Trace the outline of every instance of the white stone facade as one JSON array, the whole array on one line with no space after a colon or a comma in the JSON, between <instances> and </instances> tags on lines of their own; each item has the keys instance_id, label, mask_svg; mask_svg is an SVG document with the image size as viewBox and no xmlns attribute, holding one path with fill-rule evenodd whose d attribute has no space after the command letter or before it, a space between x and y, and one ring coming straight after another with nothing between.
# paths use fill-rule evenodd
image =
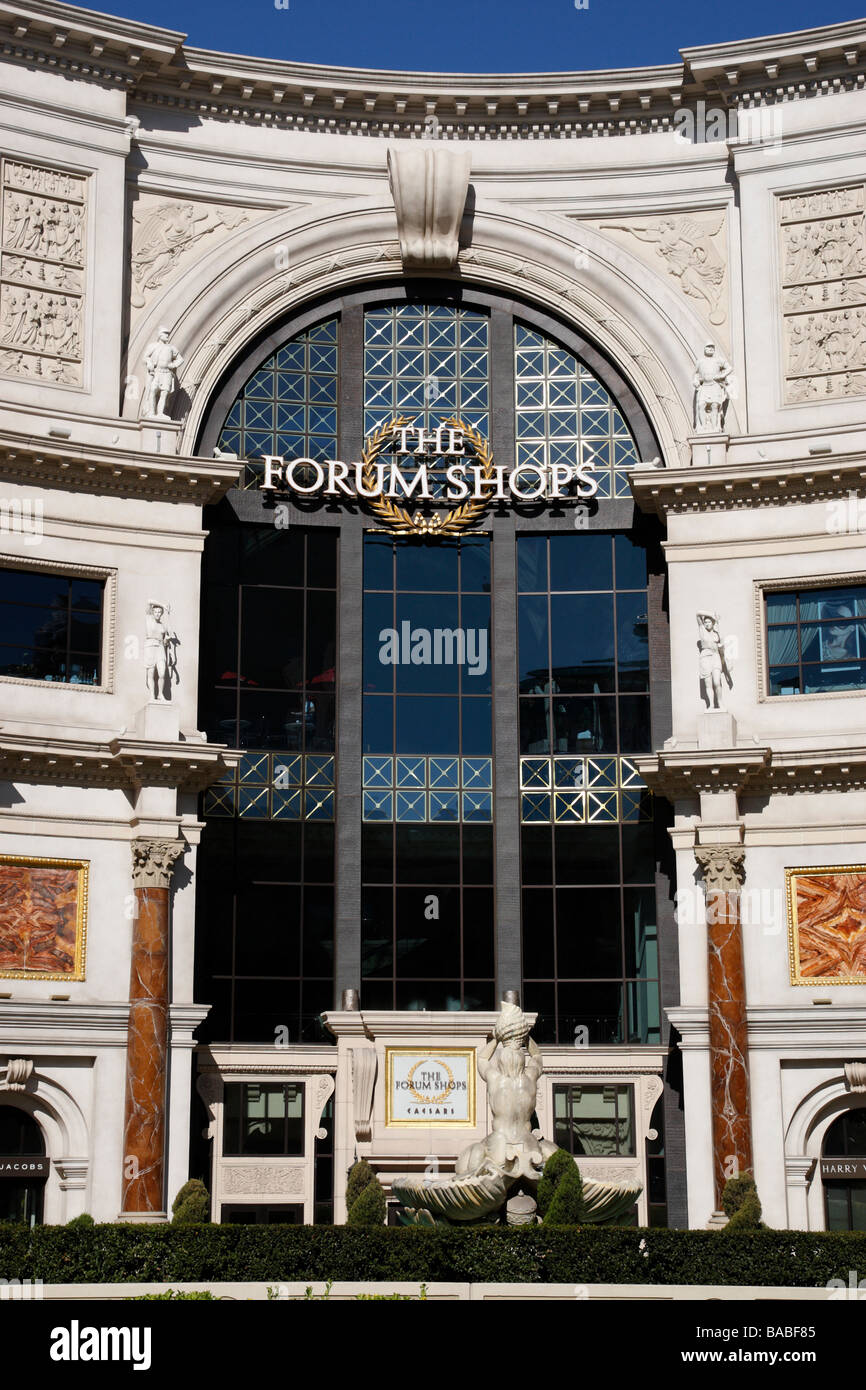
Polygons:
<instances>
[{"instance_id":1,"label":"white stone facade","mask_svg":"<svg viewBox=\"0 0 866 1390\"><path fill-rule=\"evenodd\" d=\"M0 677L0 854L89 863L85 977L0 979L0 1053L34 1061L26 1086L0 1098L35 1115L52 1161L43 1219L60 1223L83 1211L113 1221L120 1211L133 893L131 842L152 837L184 842L172 894L165 1203L188 1177L190 1126L199 1127L194 1033L212 1001L194 996L197 794L236 760L197 731L202 509L236 485L240 462L197 455L203 421L231 366L265 329L332 295L394 282L405 270L521 298L594 342L640 401L659 447L632 475L637 507L665 522L670 630L671 737L643 762L648 785L672 802L677 873L679 1002L668 1013L681 1038L685 1127L684 1160L690 1226L705 1226L714 1209L706 920L694 848L730 844L745 849L743 944L754 1169L768 1225L824 1229L824 1198L815 1165L828 1124L863 1101L844 1069L866 1057L866 982L791 984L785 869L866 865L866 744L863 691L770 695L764 592L866 584L866 222L866 159L862 131L866 28L861 22L683 52L681 64L626 73L464 78L340 70L213 54L185 47L182 35L41 0L4 18L0 116L4 200L0 276L0 557L5 567L105 580L100 683L92 686ZM493 1016L364 1013L333 1012L336 1047L214 1046L200 1055L199 1089L221 1154L223 1083L278 1078L306 1083L306 1160L213 1160L213 1202L297 1202L314 1219L312 1155L323 1106L335 1094L334 1217L344 1218L345 1169L356 1154L369 1155L385 1177L436 1155L447 1166L465 1141L447 1131L395 1139L385 1129L381 1083L374 1088L367 1138L358 1136L349 1048L378 1049L408 1039L437 1045L483 1045ZM553 1082L628 1082L636 1088L638 1157L586 1170L646 1178L643 1146L669 1052L662 1046L547 1050L538 1121L550 1125ZM695 612L717 612L731 672L724 716L708 715L701 694ZM710 341L733 368L721 433L695 430L694 367ZM145 677L148 604L167 605L179 677L164 705L149 701ZM148 349L164 327L182 359L166 419L141 418ZM431 153L436 191L429 206L389 184L388 151L412 148L461 154L448 168ZM723 138L699 124L709 108L723 112ZM461 219L465 168L472 193L472 216Z\"/></svg>"}]
</instances>

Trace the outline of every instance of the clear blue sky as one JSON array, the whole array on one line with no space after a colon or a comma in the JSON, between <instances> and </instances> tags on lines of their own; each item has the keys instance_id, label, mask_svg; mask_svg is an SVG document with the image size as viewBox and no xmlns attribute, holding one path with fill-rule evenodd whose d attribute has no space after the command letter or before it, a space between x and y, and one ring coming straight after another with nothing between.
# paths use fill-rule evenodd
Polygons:
<instances>
[{"instance_id":1,"label":"clear blue sky","mask_svg":"<svg viewBox=\"0 0 866 1390\"><path fill-rule=\"evenodd\" d=\"M576 10L574 0L372 0L288 0L289 9L275 9L274 0L108 0L100 10L187 33L191 46L297 61L416 70L468 72L579 70L676 62L679 48L805 28L857 18L866 7L863 0L836 0L827 8L795 0L782 5L781 0L705 0L685 6L681 0L591 0L587 9Z\"/></svg>"}]
</instances>

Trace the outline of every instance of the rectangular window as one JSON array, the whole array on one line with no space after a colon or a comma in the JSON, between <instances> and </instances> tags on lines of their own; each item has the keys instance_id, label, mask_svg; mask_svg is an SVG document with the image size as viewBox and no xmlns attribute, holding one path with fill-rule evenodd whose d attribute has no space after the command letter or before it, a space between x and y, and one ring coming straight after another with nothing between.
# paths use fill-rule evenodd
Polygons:
<instances>
[{"instance_id":1,"label":"rectangular window","mask_svg":"<svg viewBox=\"0 0 866 1390\"><path fill-rule=\"evenodd\" d=\"M105 578L46 573L42 570L0 568L0 676L22 680L93 686L101 685L102 626Z\"/></svg>"},{"instance_id":2,"label":"rectangular window","mask_svg":"<svg viewBox=\"0 0 866 1390\"><path fill-rule=\"evenodd\" d=\"M562 1085L553 1087L554 1113L554 1140L557 1145L576 1156L594 1157L635 1156L634 1111L633 1087L629 1085L610 1084L606 1085Z\"/></svg>"},{"instance_id":3,"label":"rectangular window","mask_svg":"<svg viewBox=\"0 0 866 1390\"><path fill-rule=\"evenodd\" d=\"M223 1152L224 1156L302 1156L304 1151L304 1088L302 1084L288 1083L242 1083L225 1085Z\"/></svg>"},{"instance_id":4,"label":"rectangular window","mask_svg":"<svg viewBox=\"0 0 866 1390\"><path fill-rule=\"evenodd\" d=\"M768 684L767 693L772 696L810 694L866 689L866 584L859 585L764 592L766 625Z\"/></svg>"}]
</instances>

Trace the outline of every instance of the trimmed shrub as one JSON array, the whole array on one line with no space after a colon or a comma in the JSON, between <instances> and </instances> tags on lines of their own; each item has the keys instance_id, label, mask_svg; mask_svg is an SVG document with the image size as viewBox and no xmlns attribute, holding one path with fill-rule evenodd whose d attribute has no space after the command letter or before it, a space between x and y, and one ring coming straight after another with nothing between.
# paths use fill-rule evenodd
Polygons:
<instances>
[{"instance_id":1,"label":"trimmed shrub","mask_svg":"<svg viewBox=\"0 0 866 1390\"><path fill-rule=\"evenodd\" d=\"M541 1178L538 1185L536 1196L538 1211L542 1218L546 1215L558 1183L563 1173L575 1165L571 1155L561 1148L557 1148L553 1154L546 1160Z\"/></svg>"},{"instance_id":2,"label":"trimmed shrub","mask_svg":"<svg viewBox=\"0 0 866 1390\"><path fill-rule=\"evenodd\" d=\"M580 1225L584 1218L582 1178L572 1156L560 1147L546 1161L538 1187L537 1196L538 1207L545 1225L570 1226Z\"/></svg>"},{"instance_id":3,"label":"trimmed shrub","mask_svg":"<svg viewBox=\"0 0 866 1390\"><path fill-rule=\"evenodd\" d=\"M365 1188L371 1183L376 1180L376 1176L372 1168L365 1158L354 1162L348 1174L346 1193L346 1203L347 1211L350 1211L355 1202Z\"/></svg>"},{"instance_id":4,"label":"trimmed shrub","mask_svg":"<svg viewBox=\"0 0 866 1390\"><path fill-rule=\"evenodd\" d=\"M766 1229L762 1222L762 1209L753 1174L746 1172L737 1177L728 1179L722 1195L722 1207L729 1220L723 1231L752 1231Z\"/></svg>"},{"instance_id":5,"label":"trimmed shrub","mask_svg":"<svg viewBox=\"0 0 866 1390\"><path fill-rule=\"evenodd\" d=\"M74 1228L91 1227L96 1224L93 1217L88 1213L84 1212L75 1217L70 1219L66 1224L67 1228Z\"/></svg>"},{"instance_id":6,"label":"trimmed shrub","mask_svg":"<svg viewBox=\"0 0 866 1390\"><path fill-rule=\"evenodd\" d=\"M419 1283L448 1282L607 1283L767 1286L823 1288L834 1278L847 1287L850 1269L866 1269L866 1233L759 1230L735 1233L720 1241L717 1231L586 1227L576 1230L550 1226L458 1228L432 1227L365 1228L306 1226L108 1224L77 1228L0 1224L0 1279L41 1279L46 1283L202 1283L254 1281L270 1284L357 1280Z\"/></svg>"},{"instance_id":7,"label":"trimmed shrub","mask_svg":"<svg viewBox=\"0 0 866 1390\"><path fill-rule=\"evenodd\" d=\"M578 1226L584 1221L583 1189L581 1176L576 1164L572 1161L569 1169L563 1171L557 1183L544 1220L545 1226Z\"/></svg>"},{"instance_id":8,"label":"trimmed shrub","mask_svg":"<svg viewBox=\"0 0 866 1390\"><path fill-rule=\"evenodd\" d=\"M189 1225L209 1222L209 1194L203 1182L198 1179L190 1179L180 1189L172 1206L172 1223L176 1225Z\"/></svg>"},{"instance_id":9,"label":"trimmed shrub","mask_svg":"<svg viewBox=\"0 0 866 1390\"><path fill-rule=\"evenodd\" d=\"M386 1202L384 1192L378 1178L374 1176L372 1181L367 1184L348 1210L346 1224L351 1227L383 1227L386 1217Z\"/></svg>"}]
</instances>

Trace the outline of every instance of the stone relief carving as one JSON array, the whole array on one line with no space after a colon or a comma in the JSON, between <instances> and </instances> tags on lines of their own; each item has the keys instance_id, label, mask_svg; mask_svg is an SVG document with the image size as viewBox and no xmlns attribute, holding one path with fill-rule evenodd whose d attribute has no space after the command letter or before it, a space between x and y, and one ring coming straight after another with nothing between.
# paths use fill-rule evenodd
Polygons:
<instances>
[{"instance_id":1,"label":"stone relief carving","mask_svg":"<svg viewBox=\"0 0 866 1390\"><path fill-rule=\"evenodd\" d=\"M321 1119L322 1112L330 1096L334 1093L336 1084L334 1075L329 1074L322 1074L316 1079L315 1084L311 1087L312 1095L312 1109L314 1118L317 1123L315 1130L315 1137L320 1140L327 1138L327 1130L317 1122Z\"/></svg>"},{"instance_id":2,"label":"stone relief carving","mask_svg":"<svg viewBox=\"0 0 866 1390\"><path fill-rule=\"evenodd\" d=\"M223 1195L272 1194L303 1195L305 1188L305 1168L297 1166L292 1167L255 1165L232 1166L222 1165L221 1170L221 1187Z\"/></svg>"},{"instance_id":3,"label":"stone relief carving","mask_svg":"<svg viewBox=\"0 0 866 1390\"><path fill-rule=\"evenodd\" d=\"M394 200L403 266L408 269L450 269L457 263L459 234L468 190L472 154L464 148L453 148L441 143L405 143L399 147L389 147L387 156L389 181Z\"/></svg>"},{"instance_id":4,"label":"stone relief carving","mask_svg":"<svg viewBox=\"0 0 866 1390\"><path fill-rule=\"evenodd\" d=\"M2 235L0 255L0 371L8 375L75 385L81 384L83 373L84 250L87 198L87 179L44 167L4 160L2 172Z\"/></svg>"},{"instance_id":5,"label":"stone relief carving","mask_svg":"<svg viewBox=\"0 0 866 1390\"><path fill-rule=\"evenodd\" d=\"M139 839L131 842L133 862L132 879L135 888L169 888L176 860L184 853L187 847L186 842L182 840Z\"/></svg>"},{"instance_id":6,"label":"stone relief carving","mask_svg":"<svg viewBox=\"0 0 866 1390\"><path fill-rule=\"evenodd\" d=\"M786 401L790 403L866 395L866 223L864 219L864 189L863 185L779 198L778 207Z\"/></svg>"},{"instance_id":7,"label":"stone relief carving","mask_svg":"<svg viewBox=\"0 0 866 1390\"><path fill-rule=\"evenodd\" d=\"M6 1090L16 1092L23 1092L26 1088L29 1080L33 1073L34 1065L32 1059L15 1058L8 1061L4 1070L4 1074L0 1076L0 1090Z\"/></svg>"},{"instance_id":8,"label":"stone relief carving","mask_svg":"<svg viewBox=\"0 0 866 1390\"><path fill-rule=\"evenodd\" d=\"M377 1070L377 1059L375 1051L371 1048L354 1048L349 1050L351 1055L354 1112L353 1117L355 1137L359 1142L369 1142L372 1136L371 1120L374 1090Z\"/></svg>"},{"instance_id":9,"label":"stone relief carving","mask_svg":"<svg viewBox=\"0 0 866 1390\"><path fill-rule=\"evenodd\" d=\"M156 200L152 195L142 194L132 212L131 303L134 310L143 307L147 301L188 258L204 237L219 239L256 215L245 209L173 199Z\"/></svg>"},{"instance_id":10,"label":"stone relief carving","mask_svg":"<svg viewBox=\"0 0 866 1390\"><path fill-rule=\"evenodd\" d=\"M718 326L725 324L728 318L727 299L727 252L724 235L725 212L707 214L674 215L660 218L597 223L598 230L618 232L641 243L638 253L646 261L657 266L660 257L667 272L679 282L679 287L686 296L697 301L711 324Z\"/></svg>"},{"instance_id":11,"label":"stone relief carving","mask_svg":"<svg viewBox=\"0 0 866 1390\"><path fill-rule=\"evenodd\" d=\"M224 1084L221 1076L213 1072L202 1072L196 1078L196 1090L208 1112L208 1126L202 1131L203 1137L213 1138L216 1132L216 1123L217 1119L216 1106L222 1102L224 1093Z\"/></svg>"},{"instance_id":12,"label":"stone relief carving","mask_svg":"<svg viewBox=\"0 0 866 1390\"><path fill-rule=\"evenodd\" d=\"M707 893L731 893L738 892L745 878L745 849L737 846L719 846L695 848L696 859L702 871Z\"/></svg>"},{"instance_id":13,"label":"stone relief carving","mask_svg":"<svg viewBox=\"0 0 866 1390\"><path fill-rule=\"evenodd\" d=\"M866 1092L866 1063L862 1062L848 1062L844 1064L844 1072L847 1086L851 1092L860 1093Z\"/></svg>"}]
</instances>

